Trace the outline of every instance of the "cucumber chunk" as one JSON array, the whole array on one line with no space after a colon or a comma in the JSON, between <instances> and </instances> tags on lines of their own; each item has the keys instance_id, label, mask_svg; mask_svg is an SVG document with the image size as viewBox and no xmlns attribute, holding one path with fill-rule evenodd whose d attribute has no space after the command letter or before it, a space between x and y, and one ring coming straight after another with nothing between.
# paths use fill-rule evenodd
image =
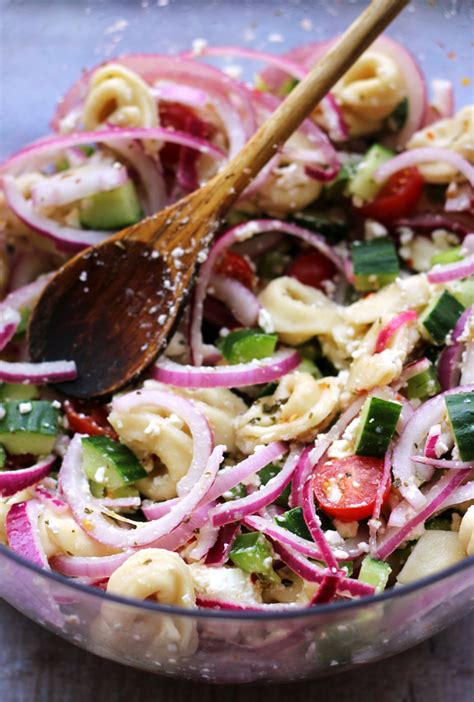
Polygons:
<instances>
[{"instance_id":1,"label":"cucumber chunk","mask_svg":"<svg viewBox=\"0 0 474 702\"><path fill-rule=\"evenodd\" d=\"M8 401L0 403L0 414L3 415L0 421L0 443L8 453L15 455L25 454L44 455L50 454L58 434L58 410L51 402L35 400L28 401Z\"/></svg>"},{"instance_id":2,"label":"cucumber chunk","mask_svg":"<svg viewBox=\"0 0 474 702\"><path fill-rule=\"evenodd\" d=\"M143 214L133 182L129 179L124 185L109 191L97 193L80 201L79 210L80 225L86 229L110 230L119 229L134 224L142 218Z\"/></svg>"},{"instance_id":3,"label":"cucumber chunk","mask_svg":"<svg viewBox=\"0 0 474 702\"><path fill-rule=\"evenodd\" d=\"M269 542L264 535L258 532L245 533L236 537L229 555L231 561L242 570L251 574L256 574L264 580L274 582L280 582L280 579L273 569L273 550Z\"/></svg>"},{"instance_id":4,"label":"cucumber chunk","mask_svg":"<svg viewBox=\"0 0 474 702\"><path fill-rule=\"evenodd\" d=\"M6 459L6 453L4 448L0 444L0 468L4 468L5 467Z\"/></svg>"},{"instance_id":5,"label":"cucumber chunk","mask_svg":"<svg viewBox=\"0 0 474 702\"><path fill-rule=\"evenodd\" d=\"M451 426L456 444L462 461L474 461L474 392L463 392L445 396L445 401Z\"/></svg>"},{"instance_id":6,"label":"cucumber chunk","mask_svg":"<svg viewBox=\"0 0 474 702\"><path fill-rule=\"evenodd\" d=\"M354 273L354 282L355 288L359 291L365 291L376 290L394 281L397 277L399 273L399 264L396 250L393 241L387 237L382 237L371 240L365 241L356 241L352 244L351 251Z\"/></svg>"},{"instance_id":7,"label":"cucumber chunk","mask_svg":"<svg viewBox=\"0 0 474 702\"><path fill-rule=\"evenodd\" d=\"M0 401L29 400L33 400L39 398L39 389L37 385L4 383L0 385Z\"/></svg>"},{"instance_id":8,"label":"cucumber chunk","mask_svg":"<svg viewBox=\"0 0 474 702\"><path fill-rule=\"evenodd\" d=\"M385 589L392 569L387 563L374 559L367 555L362 562L358 578L358 580L374 587L376 593L381 593Z\"/></svg>"},{"instance_id":9,"label":"cucumber chunk","mask_svg":"<svg viewBox=\"0 0 474 702\"><path fill-rule=\"evenodd\" d=\"M431 265L433 266L439 264L446 264L455 262L459 261L463 259L463 255L461 253L461 246L456 246L445 250L433 255L431 259Z\"/></svg>"},{"instance_id":10,"label":"cucumber chunk","mask_svg":"<svg viewBox=\"0 0 474 702\"><path fill-rule=\"evenodd\" d=\"M89 480L112 491L122 488L146 477L147 473L142 466L133 452L126 446L105 436L91 436L82 438L83 456L83 468L86 475Z\"/></svg>"},{"instance_id":11,"label":"cucumber chunk","mask_svg":"<svg viewBox=\"0 0 474 702\"><path fill-rule=\"evenodd\" d=\"M374 174L380 166L391 159L395 156L394 152L378 144L374 144L365 154L362 159L357 165L354 174L349 183L349 190L350 194L359 198L364 201L368 201L374 199L382 187L384 183L377 183L374 179Z\"/></svg>"},{"instance_id":12,"label":"cucumber chunk","mask_svg":"<svg viewBox=\"0 0 474 702\"><path fill-rule=\"evenodd\" d=\"M359 455L379 458L383 458L388 448L395 431L400 415L402 407L400 403L381 399L376 397L370 397L365 402L362 409L356 443L355 453Z\"/></svg>"},{"instance_id":13,"label":"cucumber chunk","mask_svg":"<svg viewBox=\"0 0 474 702\"><path fill-rule=\"evenodd\" d=\"M436 344L445 344L447 335L451 332L459 318L464 311L463 305L452 295L445 289L428 307L420 318L420 321L430 339Z\"/></svg>"},{"instance_id":14,"label":"cucumber chunk","mask_svg":"<svg viewBox=\"0 0 474 702\"><path fill-rule=\"evenodd\" d=\"M467 308L474 303L474 275L464 279L453 284L452 292L453 296L457 299L460 304Z\"/></svg>"},{"instance_id":15,"label":"cucumber chunk","mask_svg":"<svg viewBox=\"0 0 474 702\"><path fill-rule=\"evenodd\" d=\"M442 390L441 389L437 375L433 366L432 366L408 379L405 393L408 399L419 399L423 400L432 397Z\"/></svg>"}]
</instances>

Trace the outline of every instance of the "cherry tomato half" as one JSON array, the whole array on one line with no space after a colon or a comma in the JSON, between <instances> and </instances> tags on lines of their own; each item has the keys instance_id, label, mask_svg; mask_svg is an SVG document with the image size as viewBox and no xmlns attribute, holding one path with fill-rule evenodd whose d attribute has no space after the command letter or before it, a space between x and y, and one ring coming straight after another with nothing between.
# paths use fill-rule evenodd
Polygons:
<instances>
[{"instance_id":1,"label":"cherry tomato half","mask_svg":"<svg viewBox=\"0 0 474 702\"><path fill-rule=\"evenodd\" d=\"M232 251L227 250L215 266L215 272L222 275L227 276L239 281L247 288L252 289L253 285L253 274L251 266L243 256Z\"/></svg>"},{"instance_id":2,"label":"cherry tomato half","mask_svg":"<svg viewBox=\"0 0 474 702\"><path fill-rule=\"evenodd\" d=\"M104 435L116 440L117 436L113 428L108 421L108 414L106 408L102 405L95 405L91 403L79 402L73 402L67 399L64 403L64 409L68 422L69 426L73 431L93 436L100 435Z\"/></svg>"},{"instance_id":3,"label":"cherry tomato half","mask_svg":"<svg viewBox=\"0 0 474 702\"><path fill-rule=\"evenodd\" d=\"M313 477L313 487L316 500L323 511L330 516L345 521L361 520L370 517L373 512L377 491L382 477L383 467L383 460L375 458L358 456L351 456L340 459L329 459L315 470ZM390 490L390 481L384 496L384 502L388 497Z\"/></svg>"},{"instance_id":4,"label":"cherry tomato half","mask_svg":"<svg viewBox=\"0 0 474 702\"><path fill-rule=\"evenodd\" d=\"M336 268L331 260L318 251L310 251L301 254L294 259L289 266L287 271L288 275L294 277L302 283L312 287L322 289L322 283L333 278L336 272Z\"/></svg>"},{"instance_id":5,"label":"cherry tomato half","mask_svg":"<svg viewBox=\"0 0 474 702\"><path fill-rule=\"evenodd\" d=\"M410 214L415 207L422 194L424 181L418 169L414 167L410 167L393 174L389 179L375 199L359 208L359 211L365 216L384 222L388 222L400 217L404 217Z\"/></svg>"}]
</instances>

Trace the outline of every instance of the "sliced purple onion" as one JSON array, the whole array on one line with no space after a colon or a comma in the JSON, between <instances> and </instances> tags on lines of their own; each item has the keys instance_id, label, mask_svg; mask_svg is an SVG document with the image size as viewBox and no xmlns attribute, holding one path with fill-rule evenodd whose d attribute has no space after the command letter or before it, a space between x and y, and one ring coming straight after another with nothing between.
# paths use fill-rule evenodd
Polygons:
<instances>
[{"instance_id":1,"label":"sliced purple onion","mask_svg":"<svg viewBox=\"0 0 474 702\"><path fill-rule=\"evenodd\" d=\"M68 505L55 494L51 491L44 487L45 486L40 484L35 486L34 492L36 498L46 506L51 507L56 513L63 514L69 511Z\"/></svg>"},{"instance_id":2,"label":"sliced purple onion","mask_svg":"<svg viewBox=\"0 0 474 702\"><path fill-rule=\"evenodd\" d=\"M470 305L458 319L451 335L451 344L445 346L442 351L439 358L437 367L438 375L442 390L447 390L455 386L459 383L461 372L460 364L463 351L463 343L459 340L463 335L466 325L472 314L474 314L474 305Z\"/></svg>"},{"instance_id":3,"label":"sliced purple onion","mask_svg":"<svg viewBox=\"0 0 474 702\"><path fill-rule=\"evenodd\" d=\"M311 447L306 447L303 451L298 462L293 476L289 501L289 506L292 508L302 506L303 498L303 489L306 482L312 473L313 467L309 457L311 451Z\"/></svg>"},{"instance_id":4,"label":"sliced purple onion","mask_svg":"<svg viewBox=\"0 0 474 702\"><path fill-rule=\"evenodd\" d=\"M211 567L222 567L227 562L233 542L240 529L240 523L229 523L220 528L218 537L216 542L206 555L205 565Z\"/></svg>"},{"instance_id":5,"label":"sliced purple onion","mask_svg":"<svg viewBox=\"0 0 474 702\"><path fill-rule=\"evenodd\" d=\"M436 265L428 272L427 276L429 283L446 283L452 281L461 279L469 276L474 275L474 254L472 254L455 263L445 264L440 264Z\"/></svg>"},{"instance_id":6,"label":"sliced purple onion","mask_svg":"<svg viewBox=\"0 0 474 702\"><path fill-rule=\"evenodd\" d=\"M296 368L301 360L299 352L291 350L280 350L270 357L240 364L221 366L202 366L198 367L178 364L166 358L160 358L153 368L153 378L171 386L189 388L207 388L220 387L233 388L266 383L277 380Z\"/></svg>"},{"instance_id":7,"label":"sliced purple onion","mask_svg":"<svg viewBox=\"0 0 474 702\"><path fill-rule=\"evenodd\" d=\"M321 520L317 514L314 502L314 496L311 477L309 478L303 487L302 502L303 517L314 541L319 548L322 555L322 559L331 570L339 571L338 564L321 528Z\"/></svg>"},{"instance_id":8,"label":"sliced purple onion","mask_svg":"<svg viewBox=\"0 0 474 702\"><path fill-rule=\"evenodd\" d=\"M107 556L95 557L88 557L61 555L56 555L51 558L51 565L53 569L68 577L79 578L87 577L96 580L108 579L116 569L122 565L133 553L133 551L127 551Z\"/></svg>"},{"instance_id":9,"label":"sliced purple onion","mask_svg":"<svg viewBox=\"0 0 474 702\"><path fill-rule=\"evenodd\" d=\"M32 466L24 469L6 470L0 471L0 494L4 497L13 495L22 490L38 482L48 475L56 461L56 457L51 455Z\"/></svg>"},{"instance_id":10,"label":"sliced purple onion","mask_svg":"<svg viewBox=\"0 0 474 702\"><path fill-rule=\"evenodd\" d=\"M21 321L21 310L32 307L39 296L52 276L49 274L39 278L35 281L19 288L10 293L6 297L0 304L0 352L4 348L13 337Z\"/></svg>"},{"instance_id":11,"label":"sliced purple onion","mask_svg":"<svg viewBox=\"0 0 474 702\"><path fill-rule=\"evenodd\" d=\"M326 575L315 594L312 598L309 604L310 606L314 606L331 602L336 594L339 581L339 577L336 575Z\"/></svg>"},{"instance_id":12,"label":"sliced purple onion","mask_svg":"<svg viewBox=\"0 0 474 702\"><path fill-rule=\"evenodd\" d=\"M257 323L261 307L254 293L239 281L230 277L221 275L213 274L210 280L210 284L214 297L225 303L228 308L236 320L246 327L254 327Z\"/></svg>"},{"instance_id":13,"label":"sliced purple onion","mask_svg":"<svg viewBox=\"0 0 474 702\"><path fill-rule=\"evenodd\" d=\"M259 511L262 508L274 502L289 483L291 479L301 453L301 449L293 449L290 453L281 471L270 480L265 486L245 497L222 504L220 504L209 513L213 526L221 526L231 522L239 521L244 517Z\"/></svg>"},{"instance_id":14,"label":"sliced purple onion","mask_svg":"<svg viewBox=\"0 0 474 702\"><path fill-rule=\"evenodd\" d=\"M43 509L43 505L38 501L33 499L13 505L9 510L6 519L6 530L8 545L13 551L28 561L44 569L49 570L49 566L48 561L39 537L38 524L39 517Z\"/></svg>"},{"instance_id":15,"label":"sliced purple onion","mask_svg":"<svg viewBox=\"0 0 474 702\"><path fill-rule=\"evenodd\" d=\"M197 530L201 529L205 524L209 523L209 511L216 503L212 503L197 507L191 512L193 513L167 535L162 537L150 545L155 548L162 548L168 550L175 551L188 543L195 535Z\"/></svg>"},{"instance_id":16,"label":"sliced purple onion","mask_svg":"<svg viewBox=\"0 0 474 702\"><path fill-rule=\"evenodd\" d=\"M445 162L449 164L458 171L474 186L474 167L462 156L456 152L447 148L437 147L420 147L422 148L410 149L400 154L391 159L378 168L374 175L375 181L381 183L385 181L395 173L406 168L416 166L423 163L440 162Z\"/></svg>"},{"instance_id":17,"label":"sliced purple onion","mask_svg":"<svg viewBox=\"0 0 474 702\"><path fill-rule=\"evenodd\" d=\"M411 457L414 462L427 465L433 466L437 468L444 469L457 470L474 469L474 461L464 461L443 459L435 457L415 455Z\"/></svg>"},{"instance_id":18,"label":"sliced purple onion","mask_svg":"<svg viewBox=\"0 0 474 702\"><path fill-rule=\"evenodd\" d=\"M199 532L196 538L196 542L188 552L188 557L194 561L200 561L206 558L209 552L216 543L219 535L219 528L213 526L210 522L206 522L199 530Z\"/></svg>"},{"instance_id":19,"label":"sliced purple onion","mask_svg":"<svg viewBox=\"0 0 474 702\"><path fill-rule=\"evenodd\" d=\"M390 449L385 454L382 475L377 488L376 496L372 516L368 523L369 525L370 537L369 542L371 554L375 554L376 550L376 535L381 525L380 519L382 506L386 492L391 476L391 465L392 453Z\"/></svg>"},{"instance_id":20,"label":"sliced purple onion","mask_svg":"<svg viewBox=\"0 0 474 702\"><path fill-rule=\"evenodd\" d=\"M54 206L61 206L88 197L97 193L112 190L125 184L128 179L127 169L121 165L97 164L84 166L55 174L41 180L34 184L31 189L31 196L34 208L38 208Z\"/></svg>"},{"instance_id":21,"label":"sliced purple onion","mask_svg":"<svg viewBox=\"0 0 474 702\"><path fill-rule=\"evenodd\" d=\"M4 305L0 305L0 351L3 350L15 334L18 327L21 321L21 316L17 310L8 307Z\"/></svg>"},{"instance_id":22,"label":"sliced purple onion","mask_svg":"<svg viewBox=\"0 0 474 702\"><path fill-rule=\"evenodd\" d=\"M32 384L52 383L71 380L77 377L77 371L75 361L54 361L37 363L9 362L0 360L0 381L5 382Z\"/></svg>"},{"instance_id":23,"label":"sliced purple onion","mask_svg":"<svg viewBox=\"0 0 474 702\"><path fill-rule=\"evenodd\" d=\"M278 525L274 521L255 515L245 517L243 521L244 525L267 536L271 539L291 548L303 555L316 560L322 560L322 555L320 549L315 543L301 537Z\"/></svg>"}]
</instances>

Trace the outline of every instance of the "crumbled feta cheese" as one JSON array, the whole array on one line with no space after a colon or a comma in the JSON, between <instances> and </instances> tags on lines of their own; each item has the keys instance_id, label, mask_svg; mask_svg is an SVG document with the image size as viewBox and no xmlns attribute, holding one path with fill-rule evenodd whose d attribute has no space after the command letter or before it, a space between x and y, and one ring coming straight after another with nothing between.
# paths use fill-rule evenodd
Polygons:
<instances>
[{"instance_id":1,"label":"crumbled feta cheese","mask_svg":"<svg viewBox=\"0 0 474 702\"><path fill-rule=\"evenodd\" d=\"M105 478L106 471L106 467L104 466L100 466L96 471L94 475L94 478L95 482L99 483L103 483Z\"/></svg>"},{"instance_id":2,"label":"crumbled feta cheese","mask_svg":"<svg viewBox=\"0 0 474 702\"><path fill-rule=\"evenodd\" d=\"M387 229L382 224L375 220L367 219L365 223L365 240L371 240L383 237L387 235Z\"/></svg>"},{"instance_id":3,"label":"crumbled feta cheese","mask_svg":"<svg viewBox=\"0 0 474 702\"><path fill-rule=\"evenodd\" d=\"M203 38L195 38L192 43L192 47L193 53L197 55L202 54L205 49L207 48L208 44L207 40Z\"/></svg>"},{"instance_id":4,"label":"crumbled feta cheese","mask_svg":"<svg viewBox=\"0 0 474 702\"><path fill-rule=\"evenodd\" d=\"M20 414L27 414L31 412L32 410L32 403L30 402L20 402L19 405L19 410Z\"/></svg>"},{"instance_id":5,"label":"crumbled feta cheese","mask_svg":"<svg viewBox=\"0 0 474 702\"><path fill-rule=\"evenodd\" d=\"M275 330L274 323L271 315L265 308L261 308L258 315L258 323L261 328L267 333L273 333Z\"/></svg>"},{"instance_id":6,"label":"crumbled feta cheese","mask_svg":"<svg viewBox=\"0 0 474 702\"><path fill-rule=\"evenodd\" d=\"M201 564L190 564L189 568L197 593L210 597L250 604L256 604L262 602L261 598L260 587L258 583L253 583L250 575L237 568L219 567L215 567L211 568Z\"/></svg>"}]
</instances>

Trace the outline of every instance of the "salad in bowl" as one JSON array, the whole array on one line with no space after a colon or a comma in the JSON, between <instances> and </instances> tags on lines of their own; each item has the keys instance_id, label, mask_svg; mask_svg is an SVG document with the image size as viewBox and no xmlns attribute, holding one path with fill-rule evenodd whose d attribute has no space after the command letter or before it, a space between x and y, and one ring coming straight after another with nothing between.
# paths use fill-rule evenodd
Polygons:
<instances>
[{"instance_id":1,"label":"salad in bowl","mask_svg":"<svg viewBox=\"0 0 474 702\"><path fill-rule=\"evenodd\" d=\"M77 375L73 360L31 363L28 357L28 321L34 304L56 269L79 251L161 209L205 183L237 152L333 42L303 45L281 56L240 48L195 42L192 51L175 56L132 54L118 56L83 74L60 102L51 121L53 132L15 153L1 165L0 219L2 225L0 331L0 538L13 552L39 567L109 594L184 608L249 612L282 612L362 598L407 585L474 555L474 106L456 109L449 81L434 79L429 97L417 62L401 44L382 36L359 59L245 191L208 250L203 250L193 293L167 349L136 383L102 402L77 401L54 390ZM263 63L253 85L242 82L232 66L219 70L205 60L220 56ZM177 628L172 636L188 654L197 645L193 633ZM104 611L97 636L111 626Z\"/></svg>"}]
</instances>

